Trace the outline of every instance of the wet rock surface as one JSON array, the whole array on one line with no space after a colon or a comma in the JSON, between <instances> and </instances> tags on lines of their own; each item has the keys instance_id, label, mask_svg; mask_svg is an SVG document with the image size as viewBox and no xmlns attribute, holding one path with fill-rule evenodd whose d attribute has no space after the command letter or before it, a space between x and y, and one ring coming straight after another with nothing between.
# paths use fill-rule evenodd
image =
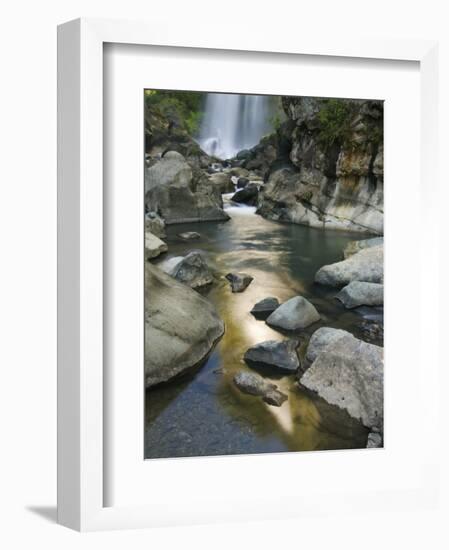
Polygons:
<instances>
[{"instance_id":1,"label":"wet rock surface","mask_svg":"<svg viewBox=\"0 0 449 550\"><path fill-rule=\"evenodd\" d=\"M280 304L278 299L274 297L268 297L256 303L250 312L257 318L263 319L269 316L274 310L278 308Z\"/></svg>"},{"instance_id":2,"label":"wet rock surface","mask_svg":"<svg viewBox=\"0 0 449 550\"><path fill-rule=\"evenodd\" d=\"M278 407L289 398L288 396L281 392L275 384L268 382L258 374L241 371L233 377L234 384L244 393L255 396L260 396L267 404Z\"/></svg>"},{"instance_id":3,"label":"wet rock surface","mask_svg":"<svg viewBox=\"0 0 449 550\"><path fill-rule=\"evenodd\" d=\"M267 368L284 373L295 373L300 366L300 363L297 352L300 343L299 340L287 340L285 341L266 341L258 344L247 350L244 356L244 360L249 366Z\"/></svg>"},{"instance_id":4,"label":"wet rock surface","mask_svg":"<svg viewBox=\"0 0 449 550\"><path fill-rule=\"evenodd\" d=\"M320 315L314 306L308 300L301 296L297 296L290 299L281 305L267 318L266 323L270 326L283 329L289 331L293 331L303 329L320 320Z\"/></svg>"},{"instance_id":5,"label":"wet rock surface","mask_svg":"<svg viewBox=\"0 0 449 550\"><path fill-rule=\"evenodd\" d=\"M230 282L231 288L233 293L243 292L249 285L254 279L251 275L241 272L236 273L229 273L224 277Z\"/></svg>"}]
</instances>

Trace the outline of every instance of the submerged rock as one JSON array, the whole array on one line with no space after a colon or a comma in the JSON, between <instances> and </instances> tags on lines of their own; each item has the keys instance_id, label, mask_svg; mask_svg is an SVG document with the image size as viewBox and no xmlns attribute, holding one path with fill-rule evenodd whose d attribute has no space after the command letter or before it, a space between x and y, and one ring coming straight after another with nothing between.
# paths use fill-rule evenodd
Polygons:
<instances>
[{"instance_id":1,"label":"submerged rock","mask_svg":"<svg viewBox=\"0 0 449 550\"><path fill-rule=\"evenodd\" d=\"M336 263L324 266L318 270L315 276L315 282L325 285L338 287L346 285L354 281L358 281L376 283L383 283L383 246L375 246L366 248L344 260Z\"/></svg>"},{"instance_id":2,"label":"submerged rock","mask_svg":"<svg viewBox=\"0 0 449 550\"><path fill-rule=\"evenodd\" d=\"M306 358L309 363L311 363L316 359L319 354L325 350L327 346L346 336L351 336L351 334L345 330L328 327L321 327L314 332L311 337L307 347Z\"/></svg>"},{"instance_id":3,"label":"submerged rock","mask_svg":"<svg viewBox=\"0 0 449 550\"><path fill-rule=\"evenodd\" d=\"M383 348L361 341L351 335L347 335L328 345L323 352L318 355L310 367L300 378L300 383L306 388L316 393L330 404L346 410L352 417L360 421L365 427L383 432Z\"/></svg>"},{"instance_id":4,"label":"submerged rock","mask_svg":"<svg viewBox=\"0 0 449 550\"><path fill-rule=\"evenodd\" d=\"M258 374L241 371L233 377L234 384L244 393L255 396L260 396L268 404L275 406L281 406L284 401L288 399L287 395L278 390L278 388L275 384L268 382Z\"/></svg>"},{"instance_id":5,"label":"submerged rock","mask_svg":"<svg viewBox=\"0 0 449 550\"><path fill-rule=\"evenodd\" d=\"M352 241L347 244L343 252L344 258L346 259L355 254L361 250L375 246L383 245L383 237L376 237L374 238L355 241Z\"/></svg>"},{"instance_id":6,"label":"submerged rock","mask_svg":"<svg viewBox=\"0 0 449 550\"><path fill-rule=\"evenodd\" d=\"M168 248L167 244L150 232L146 230L145 235L145 253L146 259L152 259L158 257L162 252L167 252Z\"/></svg>"},{"instance_id":7,"label":"submerged rock","mask_svg":"<svg viewBox=\"0 0 449 550\"><path fill-rule=\"evenodd\" d=\"M249 285L254 279L251 275L244 273L229 273L224 277L231 283L231 288L233 293L243 292Z\"/></svg>"},{"instance_id":8,"label":"submerged rock","mask_svg":"<svg viewBox=\"0 0 449 550\"><path fill-rule=\"evenodd\" d=\"M384 293L383 284L357 281L352 281L337 294L336 298L342 302L346 308L351 309L362 305L371 306L376 306L383 305L383 297Z\"/></svg>"},{"instance_id":9,"label":"submerged rock","mask_svg":"<svg viewBox=\"0 0 449 550\"><path fill-rule=\"evenodd\" d=\"M290 299L281 305L267 318L266 323L271 326L291 331L305 328L314 323L320 320L320 315L314 306L302 296L297 296Z\"/></svg>"},{"instance_id":10,"label":"submerged rock","mask_svg":"<svg viewBox=\"0 0 449 550\"><path fill-rule=\"evenodd\" d=\"M277 298L273 297L268 297L256 303L250 312L257 318L263 318L271 314L274 310L278 308L280 304Z\"/></svg>"},{"instance_id":11,"label":"submerged rock","mask_svg":"<svg viewBox=\"0 0 449 550\"><path fill-rule=\"evenodd\" d=\"M299 340L294 340L276 341L270 340L258 344L248 349L244 355L244 360L251 366L259 366L268 367L281 372L290 373L296 372L300 366L300 362L296 351L300 344Z\"/></svg>"},{"instance_id":12,"label":"submerged rock","mask_svg":"<svg viewBox=\"0 0 449 550\"><path fill-rule=\"evenodd\" d=\"M384 332L383 325L376 321L366 319L361 322L359 327L360 331L364 338L375 343L383 341Z\"/></svg>"},{"instance_id":13,"label":"submerged rock","mask_svg":"<svg viewBox=\"0 0 449 550\"><path fill-rule=\"evenodd\" d=\"M199 233L192 231L188 232L185 232L178 234L178 238L179 237L182 239L187 241L192 240L200 239L201 237L201 235Z\"/></svg>"},{"instance_id":14,"label":"submerged rock","mask_svg":"<svg viewBox=\"0 0 449 550\"><path fill-rule=\"evenodd\" d=\"M224 332L224 323L219 317L213 304L196 292L175 280L147 261L145 267L145 384L147 388L172 379L204 361Z\"/></svg>"},{"instance_id":15,"label":"submerged rock","mask_svg":"<svg viewBox=\"0 0 449 550\"><path fill-rule=\"evenodd\" d=\"M166 261L162 266L163 270L171 276L183 283L188 285L192 288L196 289L211 284L213 281L213 276L203 254L197 251L192 251L184 257L176 257Z\"/></svg>"}]
</instances>

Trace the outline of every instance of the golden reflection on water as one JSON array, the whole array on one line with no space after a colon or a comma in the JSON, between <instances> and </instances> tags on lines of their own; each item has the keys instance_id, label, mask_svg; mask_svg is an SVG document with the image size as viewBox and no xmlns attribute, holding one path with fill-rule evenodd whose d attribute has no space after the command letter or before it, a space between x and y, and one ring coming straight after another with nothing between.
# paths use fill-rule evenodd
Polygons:
<instances>
[{"instance_id":1,"label":"golden reflection on water","mask_svg":"<svg viewBox=\"0 0 449 550\"><path fill-rule=\"evenodd\" d=\"M307 266L311 263L310 252L323 245L321 234L305 233L304 250L292 247L292 228L265 220L255 215L248 215L248 211L237 209L232 215L232 220L218 227L214 226L208 234L205 227L185 227L181 230L194 230L202 233L202 240L191 246L173 239L169 244L170 256L184 254L187 248L201 248L210 254L210 263L216 272L216 282L205 294L216 306L219 314L225 323L225 334L215 349L221 359L214 396L228 421L251 426L252 432L262 441L274 437L278 438L286 449L293 451L303 451L319 449L337 449L363 447L366 440L366 430L344 413L301 390L294 375L278 377L273 372L263 372L264 377L277 385L288 397L281 407L270 406L257 397L246 395L234 386L233 377L240 370L251 370L243 360L243 355L249 347L266 340L282 340L289 337L271 328L262 320L256 319L250 312L256 302L272 295L282 302L298 294L307 294L306 282L301 278L302 271L293 266L292 257L302 265ZM226 273L239 271L249 273L254 279L243 293L232 293L230 285L225 278ZM299 354L303 355L310 333L327 321L328 300L316 297L323 320L305 332L294 336L302 342Z\"/></svg>"}]
</instances>

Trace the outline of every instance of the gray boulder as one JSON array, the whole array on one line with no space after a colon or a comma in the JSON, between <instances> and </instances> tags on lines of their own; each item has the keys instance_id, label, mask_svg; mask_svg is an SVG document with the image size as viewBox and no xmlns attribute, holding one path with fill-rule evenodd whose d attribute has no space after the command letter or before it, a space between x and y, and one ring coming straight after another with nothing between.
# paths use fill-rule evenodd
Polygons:
<instances>
[{"instance_id":1,"label":"gray boulder","mask_svg":"<svg viewBox=\"0 0 449 550\"><path fill-rule=\"evenodd\" d=\"M165 223L163 219L154 212L149 212L145 217L145 230L150 232L154 235L159 238L165 238Z\"/></svg>"},{"instance_id":2,"label":"gray boulder","mask_svg":"<svg viewBox=\"0 0 449 550\"><path fill-rule=\"evenodd\" d=\"M277 298L273 297L268 297L256 303L252 309L251 312L254 316L259 317L267 316L273 312L273 311L279 307L279 302Z\"/></svg>"},{"instance_id":3,"label":"gray boulder","mask_svg":"<svg viewBox=\"0 0 449 550\"><path fill-rule=\"evenodd\" d=\"M314 306L302 296L297 296L290 299L281 305L267 318L266 323L271 326L291 331L305 328L314 323L320 320L320 315Z\"/></svg>"},{"instance_id":4,"label":"gray boulder","mask_svg":"<svg viewBox=\"0 0 449 550\"><path fill-rule=\"evenodd\" d=\"M235 188L231 178L231 174L223 172L216 172L209 176L209 181L213 186L217 187L221 194L234 192Z\"/></svg>"},{"instance_id":5,"label":"gray boulder","mask_svg":"<svg viewBox=\"0 0 449 550\"><path fill-rule=\"evenodd\" d=\"M197 251L192 251L184 257L176 257L166 261L162 267L165 272L179 281L195 289L209 285L213 282L213 276L203 254Z\"/></svg>"},{"instance_id":6,"label":"gray boulder","mask_svg":"<svg viewBox=\"0 0 449 550\"><path fill-rule=\"evenodd\" d=\"M344 258L346 259L355 254L361 250L375 246L383 245L383 237L375 237L375 238L353 241L349 242L343 251Z\"/></svg>"},{"instance_id":7,"label":"gray boulder","mask_svg":"<svg viewBox=\"0 0 449 550\"><path fill-rule=\"evenodd\" d=\"M251 366L257 366L268 367L284 373L293 373L298 370L300 363L297 352L300 342L297 340L276 341L270 340L258 344L248 349L244 355L244 360Z\"/></svg>"},{"instance_id":8,"label":"gray boulder","mask_svg":"<svg viewBox=\"0 0 449 550\"><path fill-rule=\"evenodd\" d=\"M164 252L167 252L168 248L166 243L150 232L146 230L145 235L145 256L147 260L155 258Z\"/></svg>"},{"instance_id":9,"label":"gray boulder","mask_svg":"<svg viewBox=\"0 0 449 550\"><path fill-rule=\"evenodd\" d=\"M224 221L230 218L223 210L221 195L219 188L211 184L206 174L200 170L193 170L180 153L173 151L169 151L161 159L146 170L145 177L145 198L147 210L158 212L164 219L166 224L201 221Z\"/></svg>"},{"instance_id":10,"label":"gray boulder","mask_svg":"<svg viewBox=\"0 0 449 550\"><path fill-rule=\"evenodd\" d=\"M235 293L243 292L249 285L253 281L253 277L251 275L244 273L229 273L224 277L230 282L231 286L232 292Z\"/></svg>"},{"instance_id":11,"label":"gray boulder","mask_svg":"<svg viewBox=\"0 0 449 550\"><path fill-rule=\"evenodd\" d=\"M321 397L329 403L347 411L350 416L360 421L365 427L383 432L383 348L362 341L348 334L327 346L324 353L320 353L307 371L300 377L300 383L306 388L317 393Z\"/></svg>"},{"instance_id":12,"label":"gray boulder","mask_svg":"<svg viewBox=\"0 0 449 550\"><path fill-rule=\"evenodd\" d=\"M381 448L383 445L382 439L382 435L380 433L376 432L370 432L368 436L366 448Z\"/></svg>"},{"instance_id":13,"label":"gray boulder","mask_svg":"<svg viewBox=\"0 0 449 550\"><path fill-rule=\"evenodd\" d=\"M353 281L359 281L375 283L383 283L383 246L375 246L366 248L344 260L336 263L324 266L318 270L315 276L315 282L325 285L337 287L346 285Z\"/></svg>"},{"instance_id":14,"label":"gray boulder","mask_svg":"<svg viewBox=\"0 0 449 550\"><path fill-rule=\"evenodd\" d=\"M289 398L279 390L275 384L268 382L258 374L241 371L233 377L234 384L244 393L255 396L260 396L268 404L275 406L281 406L284 401Z\"/></svg>"},{"instance_id":15,"label":"gray boulder","mask_svg":"<svg viewBox=\"0 0 449 550\"><path fill-rule=\"evenodd\" d=\"M244 177L239 177L237 181L237 189L242 189L246 187L250 182L248 178Z\"/></svg>"},{"instance_id":16,"label":"gray boulder","mask_svg":"<svg viewBox=\"0 0 449 550\"><path fill-rule=\"evenodd\" d=\"M378 306L383 305L383 297L384 293L383 284L356 281L352 281L337 294L336 298L342 302L346 308L351 309L362 305L373 306Z\"/></svg>"},{"instance_id":17,"label":"gray boulder","mask_svg":"<svg viewBox=\"0 0 449 550\"><path fill-rule=\"evenodd\" d=\"M148 262L145 265L145 384L147 388L169 380L200 364L204 361L224 332L224 323L219 317L213 304L196 292L175 280Z\"/></svg>"},{"instance_id":18,"label":"gray boulder","mask_svg":"<svg viewBox=\"0 0 449 550\"><path fill-rule=\"evenodd\" d=\"M351 336L351 334L345 330L328 327L321 327L314 332L311 337L307 348L306 357L307 361L311 363L315 360L320 353L325 350L327 346L346 336Z\"/></svg>"}]
</instances>

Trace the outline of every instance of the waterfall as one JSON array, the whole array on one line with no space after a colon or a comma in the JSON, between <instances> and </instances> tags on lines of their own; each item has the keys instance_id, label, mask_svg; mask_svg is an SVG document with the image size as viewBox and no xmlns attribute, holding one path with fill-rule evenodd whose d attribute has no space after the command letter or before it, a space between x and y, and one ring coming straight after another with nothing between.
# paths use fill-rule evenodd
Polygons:
<instances>
[{"instance_id":1,"label":"waterfall","mask_svg":"<svg viewBox=\"0 0 449 550\"><path fill-rule=\"evenodd\" d=\"M257 144L263 136L271 130L270 117L271 112L270 105L270 100L268 96L215 93L208 93L206 98L205 111L197 141L206 153L222 159L232 158L241 150L250 148Z\"/></svg>"}]
</instances>

